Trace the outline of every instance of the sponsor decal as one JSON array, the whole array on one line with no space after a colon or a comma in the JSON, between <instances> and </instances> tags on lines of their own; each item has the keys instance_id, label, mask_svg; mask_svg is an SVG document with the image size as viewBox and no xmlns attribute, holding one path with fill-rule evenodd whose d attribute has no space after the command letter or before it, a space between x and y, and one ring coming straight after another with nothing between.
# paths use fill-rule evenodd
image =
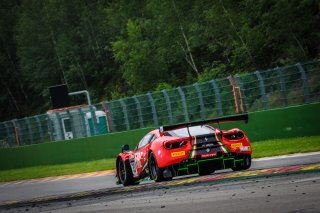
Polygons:
<instances>
[{"instance_id":1,"label":"sponsor decal","mask_svg":"<svg viewBox=\"0 0 320 213\"><path fill-rule=\"evenodd\" d=\"M240 146L240 151L250 151L250 146L242 146L241 148Z\"/></svg>"},{"instance_id":2,"label":"sponsor decal","mask_svg":"<svg viewBox=\"0 0 320 213\"><path fill-rule=\"evenodd\" d=\"M171 157L175 157L184 156L185 155L185 151L181 151L177 152L173 152L171 153Z\"/></svg>"},{"instance_id":3,"label":"sponsor decal","mask_svg":"<svg viewBox=\"0 0 320 213\"><path fill-rule=\"evenodd\" d=\"M129 162L130 162L130 164L132 171L134 177L137 177L138 176L138 172L135 164L135 159L133 158L131 158Z\"/></svg>"},{"instance_id":4,"label":"sponsor decal","mask_svg":"<svg viewBox=\"0 0 320 213\"><path fill-rule=\"evenodd\" d=\"M217 155L217 153L209 153L207 154L203 154L202 153L201 158L203 158L216 157Z\"/></svg>"},{"instance_id":5,"label":"sponsor decal","mask_svg":"<svg viewBox=\"0 0 320 213\"><path fill-rule=\"evenodd\" d=\"M211 143L207 143L209 144L203 144L202 143L201 148L209 147L213 147L215 145Z\"/></svg>"},{"instance_id":6,"label":"sponsor decal","mask_svg":"<svg viewBox=\"0 0 320 213\"><path fill-rule=\"evenodd\" d=\"M143 155L143 152L137 152L136 154L135 152L134 164L135 162L135 166L138 170L139 169L142 167L141 163L141 159Z\"/></svg>"},{"instance_id":7,"label":"sponsor decal","mask_svg":"<svg viewBox=\"0 0 320 213\"><path fill-rule=\"evenodd\" d=\"M231 148L233 148L233 149L242 147L242 143L233 143L232 145L231 143Z\"/></svg>"}]
</instances>

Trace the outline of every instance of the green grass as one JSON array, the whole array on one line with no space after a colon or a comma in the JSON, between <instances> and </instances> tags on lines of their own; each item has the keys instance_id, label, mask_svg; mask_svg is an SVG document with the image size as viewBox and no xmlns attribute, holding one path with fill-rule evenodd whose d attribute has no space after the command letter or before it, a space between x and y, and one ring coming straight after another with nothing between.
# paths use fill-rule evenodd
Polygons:
<instances>
[{"instance_id":1,"label":"green grass","mask_svg":"<svg viewBox=\"0 0 320 213\"><path fill-rule=\"evenodd\" d=\"M100 160L59 165L55 165L39 166L19 169L7 170L0 171L0 182L4 182L9 181L30 179L70 174L74 174L107 170L115 170L115 159L103 159L105 160ZM310 137L305 137L285 139L281 139L262 141L252 143L253 154L253 158L265 157L272 156L289 154L296 153L302 153L307 152L320 151L320 136L314 136Z\"/></svg>"},{"instance_id":2,"label":"green grass","mask_svg":"<svg viewBox=\"0 0 320 213\"><path fill-rule=\"evenodd\" d=\"M320 136L313 136L309 137L302 137L285 139L281 139L269 140L252 143L252 148L253 152L252 156L253 158L257 158L273 156L290 154L297 153L304 153L309 152L320 151Z\"/></svg>"},{"instance_id":3,"label":"green grass","mask_svg":"<svg viewBox=\"0 0 320 213\"><path fill-rule=\"evenodd\" d=\"M38 166L25 168L8 170L4 170L0 171L0 182L4 182L17 180L21 180L39 178L54 176L74 174L99 171L107 170L111 170L115 169L115 163L114 159L104 159L100 160L85 162L72 163L68 164L56 165Z\"/></svg>"}]
</instances>

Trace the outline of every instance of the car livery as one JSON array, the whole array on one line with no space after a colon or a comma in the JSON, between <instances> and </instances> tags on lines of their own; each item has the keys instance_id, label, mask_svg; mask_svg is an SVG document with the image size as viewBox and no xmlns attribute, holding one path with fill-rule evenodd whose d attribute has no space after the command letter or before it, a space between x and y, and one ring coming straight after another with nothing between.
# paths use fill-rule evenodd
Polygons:
<instances>
[{"instance_id":1,"label":"car livery","mask_svg":"<svg viewBox=\"0 0 320 213\"><path fill-rule=\"evenodd\" d=\"M121 154L120 152L116 159L117 182L125 186L129 185L138 184L140 180L148 177L157 182L169 180L176 176L192 174L207 175L212 173L217 170L230 168L235 171L250 169L252 149L248 138L242 130L235 128L228 130L221 130L208 125L208 124L237 121L243 121L248 122L248 114L237 115L207 120L161 127L146 134L137 145L134 150L129 151L129 145L123 145Z\"/></svg>"}]
</instances>

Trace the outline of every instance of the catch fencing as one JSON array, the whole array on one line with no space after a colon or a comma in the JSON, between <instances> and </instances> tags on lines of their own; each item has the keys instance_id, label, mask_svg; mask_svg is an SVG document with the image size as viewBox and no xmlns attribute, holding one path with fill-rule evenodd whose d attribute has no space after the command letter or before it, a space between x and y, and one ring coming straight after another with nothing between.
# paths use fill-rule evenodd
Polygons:
<instances>
[{"instance_id":1,"label":"catch fencing","mask_svg":"<svg viewBox=\"0 0 320 213\"><path fill-rule=\"evenodd\" d=\"M234 114L244 112L250 112L299 105L320 101L320 60L302 63L289 66L242 74L181 87L110 101L104 101L98 104L87 106L77 106L49 111L45 114L20 119L16 119L0 123L0 147L9 147L22 146L46 142L86 137L113 132L125 131L148 127L157 127L161 125L194 121Z\"/></svg>"}]
</instances>

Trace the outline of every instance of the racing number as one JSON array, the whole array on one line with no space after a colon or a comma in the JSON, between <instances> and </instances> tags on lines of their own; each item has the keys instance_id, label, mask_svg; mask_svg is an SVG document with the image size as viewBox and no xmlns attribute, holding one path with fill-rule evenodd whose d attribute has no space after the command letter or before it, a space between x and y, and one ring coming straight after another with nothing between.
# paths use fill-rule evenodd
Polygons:
<instances>
[{"instance_id":1,"label":"racing number","mask_svg":"<svg viewBox=\"0 0 320 213\"><path fill-rule=\"evenodd\" d=\"M143 153L144 152L136 152L135 155L134 162L137 169L140 169L142 167L141 160Z\"/></svg>"}]
</instances>

